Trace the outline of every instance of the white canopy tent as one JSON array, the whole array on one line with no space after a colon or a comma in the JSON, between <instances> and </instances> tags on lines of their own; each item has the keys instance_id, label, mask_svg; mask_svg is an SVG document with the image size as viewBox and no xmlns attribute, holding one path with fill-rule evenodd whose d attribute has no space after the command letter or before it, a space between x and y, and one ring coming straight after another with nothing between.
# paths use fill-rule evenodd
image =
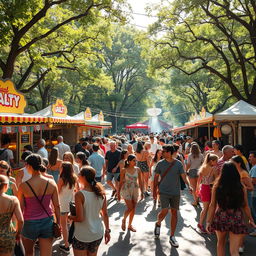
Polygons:
<instances>
[{"instance_id":1,"label":"white canopy tent","mask_svg":"<svg viewBox=\"0 0 256 256\"><path fill-rule=\"evenodd\" d=\"M214 120L217 121L225 121L244 120L256 120L256 107L242 100L239 101L224 111L216 114L214 116Z\"/></svg>"}]
</instances>

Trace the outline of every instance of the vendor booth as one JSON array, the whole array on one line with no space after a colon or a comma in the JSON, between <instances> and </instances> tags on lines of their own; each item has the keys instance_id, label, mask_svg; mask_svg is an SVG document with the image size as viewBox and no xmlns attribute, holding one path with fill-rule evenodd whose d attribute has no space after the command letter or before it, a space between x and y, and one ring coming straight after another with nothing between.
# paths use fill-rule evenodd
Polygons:
<instances>
[{"instance_id":1,"label":"vendor booth","mask_svg":"<svg viewBox=\"0 0 256 256\"><path fill-rule=\"evenodd\" d=\"M227 143L234 145L237 144L242 144L244 147L247 155L251 150L256 150L256 107L242 100L241 100L236 103L224 111L214 115L215 122L219 124L223 136L227 137Z\"/></svg>"}]
</instances>

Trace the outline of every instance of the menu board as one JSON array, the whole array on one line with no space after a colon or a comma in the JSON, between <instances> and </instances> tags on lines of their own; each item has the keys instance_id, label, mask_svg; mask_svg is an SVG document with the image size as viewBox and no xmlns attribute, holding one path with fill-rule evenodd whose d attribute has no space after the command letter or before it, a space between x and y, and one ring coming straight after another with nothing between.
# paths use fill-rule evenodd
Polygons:
<instances>
[{"instance_id":1,"label":"menu board","mask_svg":"<svg viewBox=\"0 0 256 256\"><path fill-rule=\"evenodd\" d=\"M19 133L19 159L21 159L21 156L24 151L23 149L25 145L31 145L31 133L29 132L25 132L23 133Z\"/></svg>"}]
</instances>

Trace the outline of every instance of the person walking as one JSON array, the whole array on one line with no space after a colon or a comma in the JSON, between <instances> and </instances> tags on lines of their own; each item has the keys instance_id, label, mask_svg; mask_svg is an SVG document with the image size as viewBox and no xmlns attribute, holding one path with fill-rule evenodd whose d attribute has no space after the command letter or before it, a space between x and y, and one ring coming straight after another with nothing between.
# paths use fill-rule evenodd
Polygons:
<instances>
[{"instance_id":1,"label":"person walking","mask_svg":"<svg viewBox=\"0 0 256 256\"><path fill-rule=\"evenodd\" d=\"M40 155L36 154L31 154L26 159L26 166L28 171L33 177L19 186L18 193L18 198L20 202L24 218L24 225L22 231L22 239L26 256L34 256L34 246L36 241L39 240L40 256L48 256L52 254L53 236L53 210L51 206L52 204L54 208L54 212L57 224L60 225L60 213L58 193L57 185L54 181L43 176L40 171L44 167L42 163L42 159Z\"/></svg>"},{"instance_id":2,"label":"person walking","mask_svg":"<svg viewBox=\"0 0 256 256\"><path fill-rule=\"evenodd\" d=\"M7 256L12 256L14 249L16 241L20 241L20 235L23 224L23 218L20 206L18 199L14 196L10 196L6 194L8 187L9 181L7 177L3 175L0 175L0 206L1 204L0 215L0 255ZM12 224L12 217L15 216L16 222L16 228L15 230Z\"/></svg>"},{"instance_id":3,"label":"person walking","mask_svg":"<svg viewBox=\"0 0 256 256\"><path fill-rule=\"evenodd\" d=\"M162 208L157 217L157 221L155 225L154 235L157 239L160 235L160 231L161 223L165 218L168 213L169 208L170 209L171 217L171 231L169 241L172 246L178 247L179 245L174 235L176 229L178 218L177 211L179 210L180 198L180 175L184 182L190 187L185 175L183 167L181 162L173 158L173 155L175 151L174 147L170 145L164 145L162 151L162 155L164 159L158 162L156 166L155 173L154 182L153 197L156 197L157 185L159 190L161 207ZM161 177L160 184L159 183L159 176Z\"/></svg>"},{"instance_id":4,"label":"person walking","mask_svg":"<svg viewBox=\"0 0 256 256\"><path fill-rule=\"evenodd\" d=\"M38 149L37 154L38 154L43 158L48 158L48 152L45 147L46 143L46 142L45 140L41 138L42 139L39 139L37 143Z\"/></svg>"},{"instance_id":5,"label":"person walking","mask_svg":"<svg viewBox=\"0 0 256 256\"><path fill-rule=\"evenodd\" d=\"M47 169L48 174L52 175L53 176L56 183L57 185L59 177L60 173L60 169L62 164L62 160L59 157L59 152L58 148L54 147L53 147L50 153L49 158L49 162L48 171Z\"/></svg>"},{"instance_id":6,"label":"person walking","mask_svg":"<svg viewBox=\"0 0 256 256\"><path fill-rule=\"evenodd\" d=\"M209 206L211 199L211 185L214 181L215 178L214 173L214 168L217 164L218 158L218 156L214 154L208 153L206 156L202 166L200 167L198 175L199 175L197 183L196 194L197 192L203 204L203 207L201 211L198 226L199 231L204 234L207 233L207 232L204 225L204 221L206 217Z\"/></svg>"},{"instance_id":7,"label":"person walking","mask_svg":"<svg viewBox=\"0 0 256 256\"><path fill-rule=\"evenodd\" d=\"M76 164L74 156L72 152L67 152L65 153L64 153L63 157L63 161L65 161L70 162L73 166L74 171L77 176L79 172L79 167L77 163Z\"/></svg>"},{"instance_id":8,"label":"person walking","mask_svg":"<svg viewBox=\"0 0 256 256\"><path fill-rule=\"evenodd\" d=\"M83 188L75 194L76 216L69 215L69 219L75 222L74 236L72 244L74 253L74 256L79 256L83 255L92 256L96 256L97 254L98 248L104 236L106 245L110 241L110 237L109 220L107 210L107 205L105 192L103 187L100 183L95 180L96 171L90 166L86 166L81 169L79 175L79 181ZM103 227L101 218L100 215L101 212L102 217L105 227L105 234Z\"/></svg>"},{"instance_id":9,"label":"person walking","mask_svg":"<svg viewBox=\"0 0 256 256\"><path fill-rule=\"evenodd\" d=\"M117 166L121 158L121 151L117 150L117 146L115 141L111 141L110 144L110 150L108 151L107 152L105 157L107 174L107 183L112 189L112 193L111 197L115 196L116 192L117 193L119 182L118 183L118 178L120 174L120 170ZM113 178L115 181L115 186L113 183Z\"/></svg>"},{"instance_id":10,"label":"person walking","mask_svg":"<svg viewBox=\"0 0 256 256\"><path fill-rule=\"evenodd\" d=\"M127 208L124 214L121 227L124 232L126 229L126 220L129 216L128 230L133 231L131 232L136 232L136 229L132 226L132 222L134 217L137 203L139 195L139 187L141 191L141 201L144 197L143 192L143 182L141 173L140 169L136 166L136 156L134 155L129 155L126 161L125 160L125 165L123 169L121 169L119 189L118 192L118 199L120 202L121 196L121 194L125 202Z\"/></svg>"},{"instance_id":11,"label":"person walking","mask_svg":"<svg viewBox=\"0 0 256 256\"><path fill-rule=\"evenodd\" d=\"M149 150L151 145L150 143L145 143L144 147L143 144L143 143L139 141L137 145L136 153L137 165L140 169L142 173L144 188L145 197L150 195L148 191L149 170L149 167L151 162L151 158Z\"/></svg>"},{"instance_id":12,"label":"person walking","mask_svg":"<svg viewBox=\"0 0 256 256\"><path fill-rule=\"evenodd\" d=\"M77 166L78 164L79 170L80 171L82 167L89 165L89 161L88 163L86 154L82 152L78 152L76 155L75 159Z\"/></svg>"},{"instance_id":13,"label":"person walking","mask_svg":"<svg viewBox=\"0 0 256 256\"><path fill-rule=\"evenodd\" d=\"M66 144L63 142L64 140L62 136L58 136L57 138L58 144L55 145L56 148L58 148L59 154L59 158L62 159L63 159L63 157L64 153L69 152L71 152L70 146Z\"/></svg>"},{"instance_id":14,"label":"person walking","mask_svg":"<svg viewBox=\"0 0 256 256\"><path fill-rule=\"evenodd\" d=\"M68 253L70 252L68 238L68 228L67 224L68 218L68 214L70 210L70 203L71 201L72 203L74 194L75 188L78 188L77 182L77 178L75 174L73 169L73 165L69 162L63 162L61 168L61 172L59 180L57 185L58 185L59 198L60 202L60 220L63 238L64 244L59 246L61 251Z\"/></svg>"},{"instance_id":15,"label":"person walking","mask_svg":"<svg viewBox=\"0 0 256 256\"><path fill-rule=\"evenodd\" d=\"M225 250L226 238L229 234L229 248L231 256L239 256L239 247L244 235L248 233L248 227L245 222L244 212L247 216L252 227L256 227L248 205L247 194L246 188L242 185L240 176L235 165L230 162L223 164L222 171L218 180L215 184L213 188L211 201L208 212L207 219L206 229L209 234L212 230L211 229L215 230L218 239L217 246L217 256L225 256Z\"/></svg>"},{"instance_id":16,"label":"person walking","mask_svg":"<svg viewBox=\"0 0 256 256\"><path fill-rule=\"evenodd\" d=\"M88 161L92 167L96 170L96 176L95 178L97 182L101 182L103 177L105 173L105 160L103 156L98 152L100 148L99 145L100 144L94 143L92 146L93 153L92 154L88 159Z\"/></svg>"},{"instance_id":17,"label":"person walking","mask_svg":"<svg viewBox=\"0 0 256 256\"><path fill-rule=\"evenodd\" d=\"M193 207L194 206L200 205L199 204L198 198L196 194L196 189L198 177L198 171L202 164L204 159L203 156L200 151L198 144L194 143L192 143L190 153L188 156L186 167L187 174L188 176L189 182L193 190L192 193L194 201L192 203Z\"/></svg>"}]
</instances>

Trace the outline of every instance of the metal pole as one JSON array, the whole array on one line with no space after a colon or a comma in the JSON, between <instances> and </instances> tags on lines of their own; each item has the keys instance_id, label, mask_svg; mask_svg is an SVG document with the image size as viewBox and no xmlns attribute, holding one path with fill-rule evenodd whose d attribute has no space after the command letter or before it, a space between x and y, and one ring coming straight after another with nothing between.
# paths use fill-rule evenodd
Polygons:
<instances>
[{"instance_id":1,"label":"metal pole","mask_svg":"<svg viewBox=\"0 0 256 256\"><path fill-rule=\"evenodd\" d=\"M116 127L115 132L117 135L117 115L115 115L115 129Z\"/></svg>"}]
</instances>

